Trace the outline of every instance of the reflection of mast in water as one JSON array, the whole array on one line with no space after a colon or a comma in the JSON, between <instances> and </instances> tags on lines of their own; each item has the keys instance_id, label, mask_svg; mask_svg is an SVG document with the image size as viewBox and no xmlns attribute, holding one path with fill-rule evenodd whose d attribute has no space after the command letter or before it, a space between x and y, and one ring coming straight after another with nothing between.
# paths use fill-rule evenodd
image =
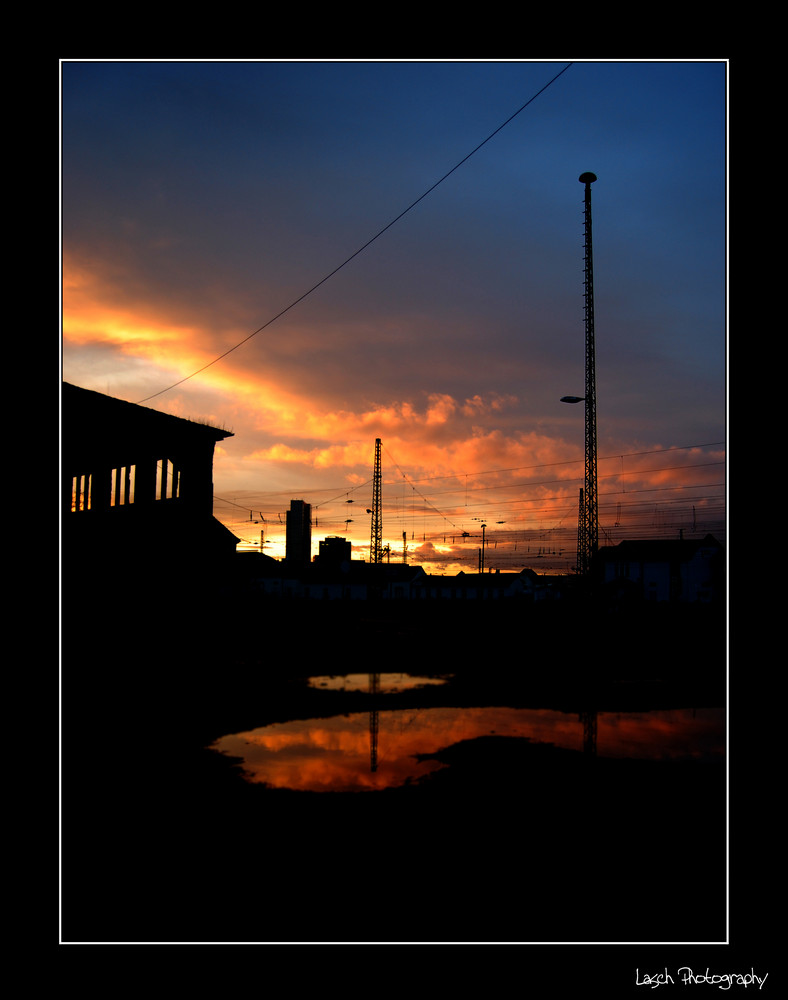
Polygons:
<instances>
[{"instance_id":1,"label":"reflection of mast in water","mask_svg":"<svg viewBox=\"0 0 788 1000\"><path fill-rule=\"evenodd\" d=\"M369 673L369 692L371 697L370 720L370 768L371 772L375 772L377 768L378 734L379 721L378 714L378 699L380 675L377 673Z\"/></svg>"},{"instance_id":2,"label":"reflection of mast in water","mask_svg":"<svg viewBox=\"0 0 788 1000\"><path fill-rule=\"evenodd\" d=\"M583 724L583 735L584 753L595 756L597 751L597 709L582 712L580 717Z\"/></svg>"}]
</instances>

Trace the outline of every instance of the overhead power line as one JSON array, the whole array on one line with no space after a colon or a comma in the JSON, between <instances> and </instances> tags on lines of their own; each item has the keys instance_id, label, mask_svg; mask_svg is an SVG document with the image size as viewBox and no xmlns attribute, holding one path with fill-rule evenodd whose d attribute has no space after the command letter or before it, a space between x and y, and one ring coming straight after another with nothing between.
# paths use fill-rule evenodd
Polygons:
<instances>
[{"instance_id":1,"label":"overhead power line","mask_svg":"<svg viewBox=\"0 0 788 1000\"><path fill-rule=\"evenodd\" d=\"M384 445L384 450L402 477L412 486L446 480L459 480L491 475L581 464L582 458L514 467L498 468L419 478L408 477ZM354 486L315 487L309 486L291 487L274 491L251 491L243 498L245 502L237 505L244 508L281 497L295 497L307 494L338 493L337 499L367 486L371 480ZM600 456L600 461L616 460L649 455L665 455L679 451L697 450L725 446L725 441L695 444ZM462 491L469 492L484 491L499 488L510 488L509 484L497 484L490 487L462 486ZM555 481L571 482L571 480L546 480L515 485L548 485ZM661 468L651 470L628 470L624 475L632 475L642 471L666 471ZM431 491L434 496L455 493L459 490L444 490L439 492ZM400 480L393 479L382 482L384 486L394 485ZM329 501L313 502L313 506L333 502ZM695 468L695 464L675 468ZM621 473L616 473L604 478L614 478ZM719 462L710 464L725 464Z\"/></svg>"},{"instance_id":2,"label":"overhead power line","mask_svg":"<svg viewBox=\"0 0 788 1000\"><path fill-rule=\"evenodd\" d=\"M202 367L167 387L138 401L143 403L165 393L191 379L225 358L275 322L306 298L341 270L409 212L466 162L499 132L504 128L561 76L572 65L571 61L516 111L420 196L343 262L265 323L238 343Z\"/></svg>"}]
</instances>

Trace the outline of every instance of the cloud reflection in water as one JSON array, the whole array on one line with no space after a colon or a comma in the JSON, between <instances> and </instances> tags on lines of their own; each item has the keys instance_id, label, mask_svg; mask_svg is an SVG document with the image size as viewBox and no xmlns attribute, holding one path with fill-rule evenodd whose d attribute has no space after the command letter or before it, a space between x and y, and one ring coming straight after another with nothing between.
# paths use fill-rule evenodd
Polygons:
<instances>
[{"instance_id":1,"label":"cloud reflection in water","mask_svg":"<svg viewBox=\"0 0 788 1000\"><path fill-rule=\"evenodd\" d=\"M308 791L362 791L396 787L413 782L443 766L439 761L419 759L459 742L489 735L519 737L576 750L583 750L583 724L577 715L553 711L489 707L485 708L434 708L379 711L378 723L377 770L371 771L370 713L356 713L325 719L300 720L263 727L249 732L225 736L212 745L213 750L241 759L246 780L272 787ZM598 755L644 759L718 757L724 752L724 713L718 709L627 713L598 713Z\"/></svg>"}]
</instances>

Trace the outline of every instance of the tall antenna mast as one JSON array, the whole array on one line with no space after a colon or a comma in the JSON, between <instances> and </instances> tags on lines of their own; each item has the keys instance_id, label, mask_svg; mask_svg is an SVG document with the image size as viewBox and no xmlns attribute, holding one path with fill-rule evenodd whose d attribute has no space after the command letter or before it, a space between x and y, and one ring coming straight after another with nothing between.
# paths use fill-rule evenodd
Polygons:
<instances>
[{"instance_id":1,"label":"tall antenna mast","mask_svg":"<svg viewBox=\"0 0 788 1000\"><path fill-rule=\"evenodd\" d=\"M381 496L382 488L381 459L381 439L377 438L375 442L375 455L373 481L372 513L371 530L370 559L371 563L381 563L383 557L382 534Z\"/></svg>"},{"instance_id":2,"label":"tall antenna mast","mask_svg":"<svg viewBox=\"0 0 788 1000\"><path fill-rule=\"evenodd\" d=\"M597 180L596 174L585 172L579 176L579 181L585 185L584 210L585 233L584 252L585 352L585 483L580 508L578 538L578 574L586 576L590 574L592 561L598 549L597 436L594 307L592 233L591 184Z\"/></svg>"}]
</instances>

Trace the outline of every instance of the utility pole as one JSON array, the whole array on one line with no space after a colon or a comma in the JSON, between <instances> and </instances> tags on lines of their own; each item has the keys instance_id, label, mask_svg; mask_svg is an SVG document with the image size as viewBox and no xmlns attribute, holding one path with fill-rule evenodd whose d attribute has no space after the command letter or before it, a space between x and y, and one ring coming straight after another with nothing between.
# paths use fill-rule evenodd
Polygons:
<instances>
[{"instance_id":1,"label":"utility pole","mask_svg":"<svg viewBox=\"0 0 788 1000\"><path fill-rule=\"evenodd\" d=\"M370 562L376 564L382 562L382 524L381 501L382 485L381 462L381 439L377 438L375 442L375 456L374 463L371 531Z\"/></svg>"},{"instance_id":2,"label":"utility pole","mask_svg":"<svg viewBox=\"0 0 788 1000\"><path fill-rule=\"evenodd\" d=\"M584 245L584 303L585 325L585 484L581 499L578 536L578 574L588 577L598 546L597 440L594 309L591 191L591 184L597 180L596 174L586 172L580 175L579 180L585 186L584 207L585 240Z\"/></svg>"}]
</instances>

